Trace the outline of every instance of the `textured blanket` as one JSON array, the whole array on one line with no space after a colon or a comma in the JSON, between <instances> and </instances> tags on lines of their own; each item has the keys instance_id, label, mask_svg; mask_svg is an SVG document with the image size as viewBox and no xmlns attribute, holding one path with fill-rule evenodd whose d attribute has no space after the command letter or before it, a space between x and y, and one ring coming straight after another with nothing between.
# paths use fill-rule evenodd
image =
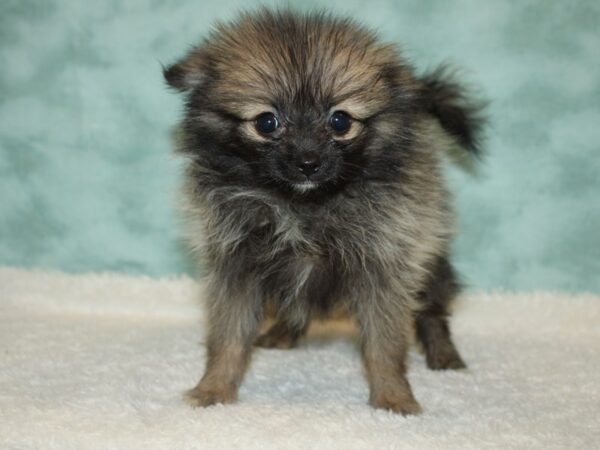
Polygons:
<instances>
[{"instance_id":1,"label":"textured blanket","mask_svg":"<svg viewBox=\"0 0 600 450\"><path fill-rule=\"evenodd\" d=\"M553 293L485 293L465 295L456 307L453 328L456 342L470 368L460 372L433 372L426 369L422 355L415 350L410 356L409 380L425 412L421 416L408 418L369 408L366 403L368 393L352 328L342 323L315 326L296 350L256 350L236 405L193 410L180 399L183 391L196 383L204 366L203 316L198 286L188 278L155 279L111 274L76 275L0 268L0 448L242 448L324 448L549 449L593 449L600 445L600 296Z\"/></svg>"}]
</instances>

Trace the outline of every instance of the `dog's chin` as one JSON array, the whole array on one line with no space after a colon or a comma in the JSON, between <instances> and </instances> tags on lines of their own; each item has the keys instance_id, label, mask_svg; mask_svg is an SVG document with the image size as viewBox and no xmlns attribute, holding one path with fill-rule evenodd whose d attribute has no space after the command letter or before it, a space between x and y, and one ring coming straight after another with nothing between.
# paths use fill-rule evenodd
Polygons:
<instances>
[{"instance_id":1,"label":"dog's chin","mask_svg":"<svg viewBox=\"0 0 600 450\"><path fill-rule=\"evenodd\" d=\"M325 198L342 186L339 182L335 175L322 173L317 176L309 177L287 176L272 177L271 180L279 180L271 184L271 186L285 194L298 198L306 197L314 200L316 198Z\"/></svg>"},{"instance_id":2,"label":"dog's chin","mask_svg":"<svg viewBox=\"0 0 600 450\"><path fill-rule=\"evenodd\" d=\"M334 176L326 176L322 176L313 178L295 179L286 179L280 186L285 185L285 191L297 198L307 198L314 199L319 198L324 199L344 188L345 183L341 183L339 179Z\"/></svg>"},{"instance_id":3,"label":"dog's chin","mask_svg":"<svg viewBox=\"0 0 600 450\"><path fill-rule=\"evenodd\" d=\"M314 192L319 189L321 183L314 181L306 180L304 181L291 183L291 187L293 191L297 193L304 194Z\"/></svg>"}]
</instances>

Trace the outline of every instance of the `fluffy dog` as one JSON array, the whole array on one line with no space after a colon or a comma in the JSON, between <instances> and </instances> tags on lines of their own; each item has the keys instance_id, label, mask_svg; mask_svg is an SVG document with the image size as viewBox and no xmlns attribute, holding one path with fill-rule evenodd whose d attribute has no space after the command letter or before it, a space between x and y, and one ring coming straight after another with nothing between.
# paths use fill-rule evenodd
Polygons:
<instances>
[{"instance_id":1,"label":"fluffy dog","mask_svg":"<svg viewBox=\"0 0 600 450\"><path fill-rule=\"evenodd\" d=\"M186 157L184 194L190 245L198 252L206 278L209 322L207 367L199 384L186 395L194 406L234 402L254 344L266 347L293 347L316 315L326 315L333 307L345 309L356 320L370 391L369 404L408 415L421 411L407 380L405 361L411 334L415 332L431 369L458 369L466 366L452 343L447 320L448 308L459 287L448 257L448 247L453 231L453 218L440 166L443 153L456 146L476 153L481 122L478 107L444 69L419 77L393 45L380 42L372 31L350 20L321 13L299 14L288 11L261 10L217 26L208 37L178 62L163 71L169 85L187 94L180 153ZM259 338L256 333L267 308L275 311L275 323Z\"/></svg>"}]
</instances>

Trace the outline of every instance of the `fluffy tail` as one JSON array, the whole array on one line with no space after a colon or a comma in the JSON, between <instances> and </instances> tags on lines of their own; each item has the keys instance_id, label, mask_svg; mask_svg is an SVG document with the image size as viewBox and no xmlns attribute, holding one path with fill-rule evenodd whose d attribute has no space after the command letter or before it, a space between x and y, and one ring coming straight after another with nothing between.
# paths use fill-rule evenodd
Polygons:
<instances>
[{"instance_id":1,"label":"fluffy tail","mask_svg":"<svg viewBox=\"0 0 600 450\"><path fill-rule=\"evenodd\" d=\"M422 99L425 110L438 119L443 129L450 135L455 138L459 145L468 151L477 155L481 154L482 130L485 124L485 119L482 113L485 106L484 102L473 99L466 88L456 81L454 73L447 66L442 66L431 72L426 74L421 78L422 86Z\"/></svg>"}]
</instances>

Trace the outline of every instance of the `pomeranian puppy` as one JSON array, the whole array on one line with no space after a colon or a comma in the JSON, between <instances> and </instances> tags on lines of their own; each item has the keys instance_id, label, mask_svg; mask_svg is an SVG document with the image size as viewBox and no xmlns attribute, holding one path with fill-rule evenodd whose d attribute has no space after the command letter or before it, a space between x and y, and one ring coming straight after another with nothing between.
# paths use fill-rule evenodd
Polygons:
<instances>
[{"instance_id":1,"label":"pomeranian puppy","mask_svg":"<svg viewBox=\"0 0 600 450\"><path fill-rule=\"evenodd\" d=\"M342 306L357 322L372 406L410 415L421 411L406 377L406 355L412 332L423 347L429 369L461 369L466 367L451 339L447 320L449 305L458 292L458 284L447 254L454 222L440 165L444 153L453 147L478 152L479 108L443 68L420 78L393 45L380 42L374 32L348 19L321 13L300 14L288 11L261 10L217 26L209 36L181 60L163 70L167 84L187 94L180 152L186 157L184 198L191 247L197 251L206 277L208 310L207 365L201 381L186 396L195 407L234 402L254 345L283 348L293 346L306 331L311 319ZM264 335L256 337L266 309L275 311L275 322Z\"/></svg>"}]
</instances>

